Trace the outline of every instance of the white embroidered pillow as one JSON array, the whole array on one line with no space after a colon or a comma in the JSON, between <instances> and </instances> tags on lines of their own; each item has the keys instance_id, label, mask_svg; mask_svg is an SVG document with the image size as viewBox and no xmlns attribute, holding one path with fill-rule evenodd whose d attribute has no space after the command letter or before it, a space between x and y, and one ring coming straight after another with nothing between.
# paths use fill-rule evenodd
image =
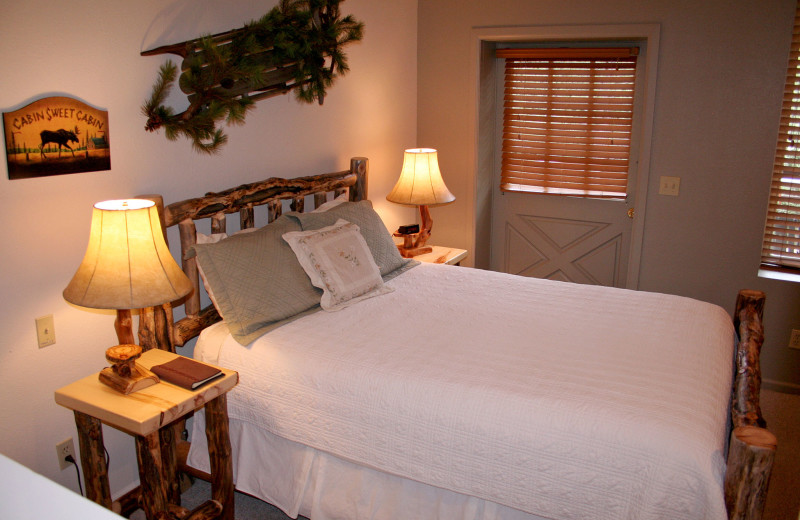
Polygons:
<instances>
[{"instance_id":1,"label":"white embroidered pillow","mask_svg":"<svg viewBox=\"0 0 800 520\"><path fill-rule=\"evenodd\" d=\"M284 240L289 244L313 285L323 290L320 304L323 310L336 311L364 299L391 292L391 288L384 286L378 267L366 242L355 224L339 219L335 224L317 230L289 232L282 235Z\"/></svg>"}]
</instances>

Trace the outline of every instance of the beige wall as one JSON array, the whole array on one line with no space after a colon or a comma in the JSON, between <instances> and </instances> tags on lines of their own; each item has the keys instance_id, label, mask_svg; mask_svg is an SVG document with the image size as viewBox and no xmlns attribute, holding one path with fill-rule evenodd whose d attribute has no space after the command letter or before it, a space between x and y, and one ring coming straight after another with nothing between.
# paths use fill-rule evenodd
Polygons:
<instances>
[{"instance_id":1,"label":"beige wall","mask_svg":"<svg viewBox=\"0 0 800 520\"><path fill-rule=\"evenodd\" d=\"M0 289L0 452L77 491L75 470L58 471L54 444L76 434L71 412L53 403L53 390L102 368L104 349L116 343L111 314L72 307L60 295L83 256L87 242L92 203L144 193L160 193L170 202L274 175L293 176L346 169L351 156L362 155L370 158L370 193L379 211L390 226L413 219L413 211L384 201L402 164L402 150L416 143L416 0L399 0L390 6L368 0L348 0L341 8L366 23L365 40L347 48L351 71L331 88L323 106L299 104L289 95L259 102L244 126L227 129L230 141L219 155L208 157L195 154L187 141L168 142L162 134L146 134L140 109L166 57L140 57L143 50L233 28L260 16L278 2L193 0L71 1L34 0L26 2L5 2L0 9L0 109L8 112L46 95L71 95L109 111L112 152L112 171L9 181L4 156L0 163L0 219L4 224ZM114 496L137 483L133 443L127 435L106 428L106 438L111 456L111 485ZM36 344L34 318L54 314L57 343L40 351ZM174 93L168 103L182 110L186 98Z\"/></svg>"},{"instance_id":2,"label":"beige wall","mask_svg":"<svg viewBox=\"0 0 800 520\"><path fill-rule=\"evenodd\" d=\"M427 0L419 3L418 50L418 145L438 148L440 165L448 186L458 199L454 204L433 209L435 242L473 249L473 259L486 251L475 251L476 187L476 91L478 68L473 62L474 28L525 26L636 24L660 24L660 46L648 193L639 289L678 294L719 304L731 312L737 291L743 287L767 291L767 338L762 357L765 378L790 390L800 390L800 351L787 349L791 328L800 328L800 285L761 279L756 276L769 180L795 2L791 0L753 2L746 0L627 0L554 2L550 0ZM678 198L657 195L657 178L663 175L681 177L681 193Z\"/></svg>"}]
</instances>

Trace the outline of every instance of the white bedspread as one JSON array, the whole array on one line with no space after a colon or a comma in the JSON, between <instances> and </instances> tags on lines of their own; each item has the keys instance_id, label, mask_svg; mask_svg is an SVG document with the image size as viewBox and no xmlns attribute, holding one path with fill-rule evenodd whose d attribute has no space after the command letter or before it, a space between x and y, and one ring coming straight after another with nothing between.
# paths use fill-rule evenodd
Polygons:
<instances>
[{"instance_id":1,"label":"white bedspread","mask_svg":"<svg viewBox=\"0 0 800 520\"><path fill-rule=\"evenodd\" d=\"M228 398L230 418L368 467L554 519L726 519L722 489L726 422L732 371L733 328L727 312L716 306L681 297L522 278L487 271L423 264L389 282L396 290L335 313L319 312L274 330L245 348L228 337L219 351L219 364L240 372L240 383Z\"/></svg>"}]
</instances>

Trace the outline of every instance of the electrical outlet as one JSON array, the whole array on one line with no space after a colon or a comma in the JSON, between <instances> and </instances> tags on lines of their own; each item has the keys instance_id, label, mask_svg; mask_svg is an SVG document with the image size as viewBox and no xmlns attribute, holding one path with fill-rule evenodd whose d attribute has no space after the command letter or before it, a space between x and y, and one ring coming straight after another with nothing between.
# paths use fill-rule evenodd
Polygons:
<instances>
[{"instance_id":1,"label":"electrical outlet","mask_svg":"<svg viewBox=\"0 0 800 520\"><path fill-rule=\"evenodd\" d=\"M659 194L663 195L674 196L678 196L680 187L680 177L661 176L660 179L659 190Z\"/></svg>"},{"instance_id":2,"label":"electrical outlet","mask_svg":"<svg viewBox=\"0 0 800 520\"><path fill-rule=\"evenodd\" d=\"M75 459L73 439L71 437L57 444L56 448L58 459L60 469L63 470L70 466L71 463L66 461L66 457L71 456Z\"/></svg>"},{"instance_id":3,"label":"electrical outlet","mask_svg":"<svg viewBox=\"0 0 800 520\"><path fill-rule=\"evenodd\" d=\"M789 344L789 348L798 349L800 349L800 330L796 329L793 329L791 335Z\"/></svg>"},{"instance_id":4,"label":"electrical outlet","mask_svg":"<svg viewBox=\"0 0 800 520\"><path fill-rule=\"evenodd\" d=\"M35 319L36 325L38 345L40 349L55 344L55 336L53 315L47 315Z\"/></svg>"}]
</instances>

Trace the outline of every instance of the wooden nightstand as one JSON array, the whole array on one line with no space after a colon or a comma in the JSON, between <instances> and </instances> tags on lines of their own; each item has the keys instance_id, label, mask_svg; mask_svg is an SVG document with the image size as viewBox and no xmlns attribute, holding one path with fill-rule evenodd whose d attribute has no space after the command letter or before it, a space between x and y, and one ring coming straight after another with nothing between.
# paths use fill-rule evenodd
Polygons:
<instances>
[{"instance_id":1,"label":"wooden nightstand","mask_svg":"<svg viewBox=\"0 0 800 520\"><path fill-rule=\"evenodd\" d=\"M177 468L175 422L205 405L212 483L212 497L223 505L222 519L234 520L234 495L230 441L229 437L226 393L238 384L238 372L222 369L225 375L193 391L162 382L129 395L124 395L101 383L96 373L55 391L55 399L57 403L74 411L78 433L84 479L88 498L110 509L112 504L105 461L101 422L135 436L141 485L142 506L148 519L153 520L158 512L168 510L170 504L180 505L180 493ZM146 368L172 360L176 354L160 350L149 350L136 361Z\"/></svg>"},{"instance_id":2,"label":"wooden nightstand","mask_svg":"<svg viewBox=\"0 0 800 520\"><path fill-rule=\"evenodd\" d=\"M414 259L422 262L431 263L441 263L451 265L460 265L460 262L466 258L468 253L467 250L440 246L431 246L434 250L432 252L415 256Z\"/></svg>"}]
</instances>

